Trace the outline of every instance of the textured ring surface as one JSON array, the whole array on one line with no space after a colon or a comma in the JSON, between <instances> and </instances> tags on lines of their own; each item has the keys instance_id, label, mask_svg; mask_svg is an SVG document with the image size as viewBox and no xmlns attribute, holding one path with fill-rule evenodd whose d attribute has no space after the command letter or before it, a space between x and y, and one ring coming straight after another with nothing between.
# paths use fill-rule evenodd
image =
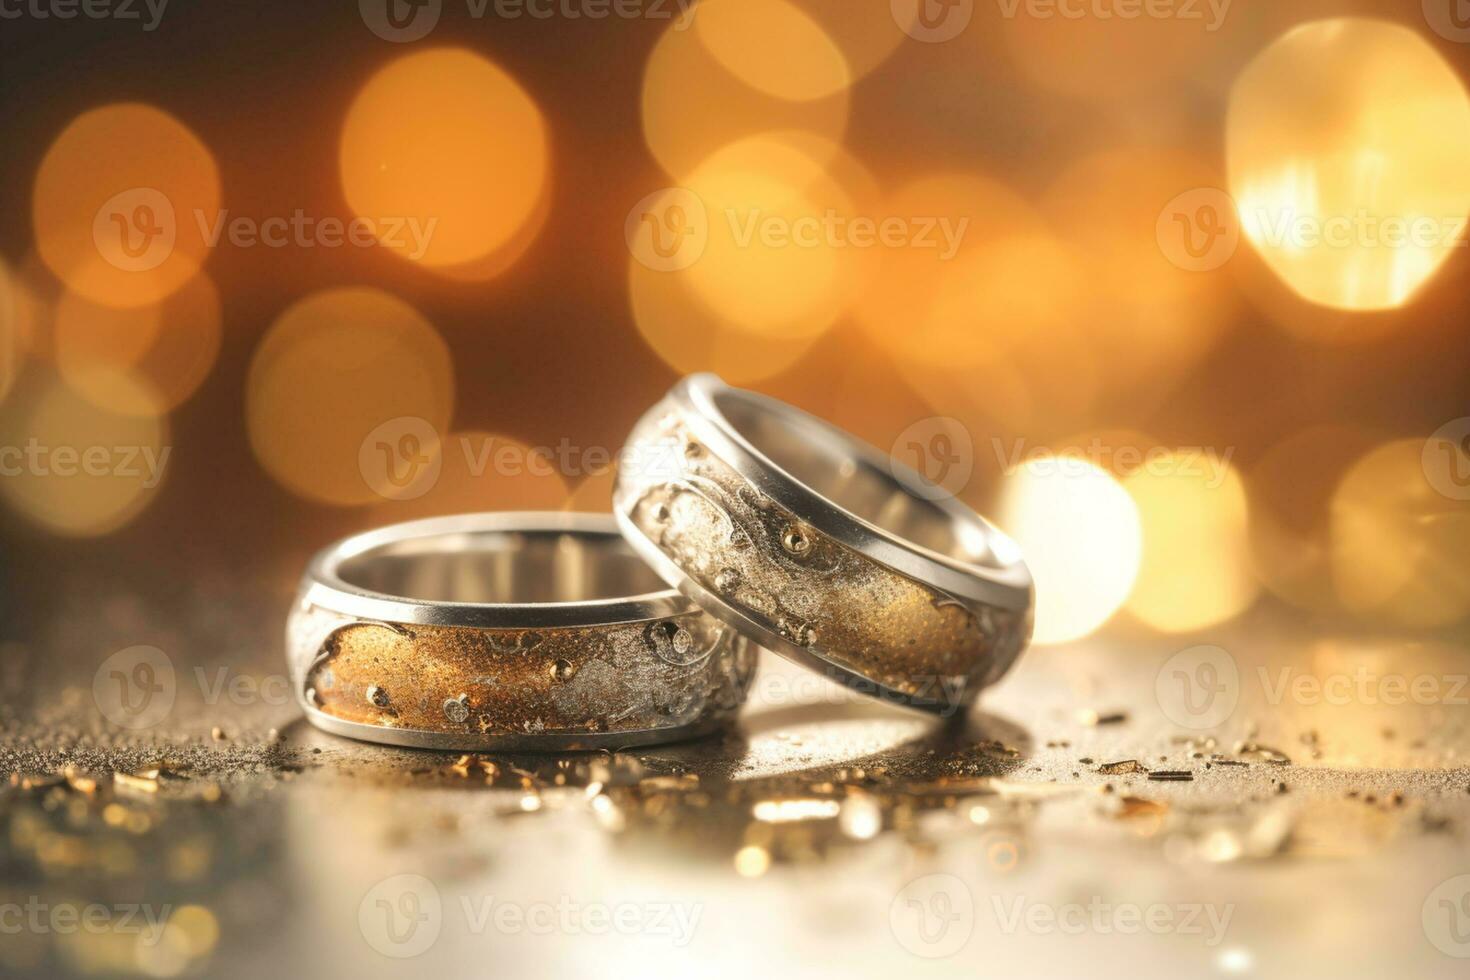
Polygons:
<instances>
[{"instance_id":1,"label":"textured ring surface","mask_svg":"<svg viewBox=\"0 0 1470 980\"><path fill-rule=\"evenodd\" d=\"M728 386L711 374L686 378L639 421L622 455L613 508L626 538L663 578L708 611L768 648L862 692L916 708L947 714L964 707L1009 669L1031 635L1032 580L1013 543L953 497L934 499L913 490L923 479L845 432L779 401Z\"/></svg>"},{"instance_id":2,"label":"textured ring surface","mask_svg":"<svg viewBox=\"0 0 1470 980\"><path fill-rule=\"evenodd\" d=\"M309 720L319 728L358 739L412 747L473 750L557 750L635 746L690 737L714 730L733 716L743 701L755 660L752 644L658 580L622 541L611 516L558 513L468 514L395 525L346 539L322 551L308 567L286 633L293 687Z\"/></svg>"}]
</instances>

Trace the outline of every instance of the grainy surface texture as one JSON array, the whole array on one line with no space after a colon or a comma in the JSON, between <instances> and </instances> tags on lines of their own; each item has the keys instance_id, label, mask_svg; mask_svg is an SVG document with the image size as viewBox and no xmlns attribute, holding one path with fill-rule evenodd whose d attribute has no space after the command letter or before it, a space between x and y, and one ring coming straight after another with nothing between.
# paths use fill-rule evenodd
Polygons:
<instances>
[{"instance_id":1,"label":"grainy surface texture","mask_svg":"<svg viewBox=\"0 0 1470 980\"><path fill-rule=\"evenodd\" d=\"M334 630L304 682L316 707L338 719L382 727L456 735L612 734L731 719L738 708L753 665L753 649L732 630L699 613L638 623L570 629L517 629L495 630L358 623Z\"/></svg>"},{"instance_id":2,"label":"grainy surface texture","mask_svg":"<svg viewBox=\"0 0 1470 980\"><path fill-rule=\"evenodd\" d=\"M682 971L745 978L819 966L849 976L1463 976L1469 931L1470 722L1460 650L1444 645L1308 635L1262 614L1212 639L1210 675L1184 643L1103 641L1033 652L966 717L950 723L870 702L767 654L741 722L724 735L655 749L546 756L449 754L373 747L321 734L304 725L276 682L275 651L263 645L251 666L176 666L176 700L166 718L147 730L121 730L99 717L89 665L65 668L8 648L0 807L4 971L26 975L544 976ZM95 904L94 928L67 925Z\"/></svg>"}]
</instances>

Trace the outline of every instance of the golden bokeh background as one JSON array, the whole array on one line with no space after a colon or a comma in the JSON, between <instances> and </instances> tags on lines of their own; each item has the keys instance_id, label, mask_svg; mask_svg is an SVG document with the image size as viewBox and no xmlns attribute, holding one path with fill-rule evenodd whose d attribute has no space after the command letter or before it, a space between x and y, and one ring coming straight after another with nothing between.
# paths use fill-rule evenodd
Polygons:
<instances>
[{"instance_id":1,"label":"golden bokeh background","mask_svg":"<svg viewBox=\"0 0 1470 980\"><path fill-rule=\"evenodd\" d=\"M1037 642L1064 645L1108 631L1198 635L1266 606L1352 628L1428 631L1462 628L1470 616L1470 266L1470 48L1438 34L1416 4L1356 1L1191 7L1199 16L1052 17L1029 5L948 4L963 24L913 4L796 0L707 0L659 18L477 20L447 6L427 38L382 38L349 3L272 20L242 9L179 10L151 35L97 37L91 56L58 75L49 54L77 41L50 23L6 62L23 98L6 99L6 222L0 233L0 494L17 630L39 630L63 603L56 590L94 585L160 599L201 573L287 591L304 556L336 535L386 521L479 508L606 509L616 453L635 417L682 373L709 369L833 419L996 517L1031 556L1039 587ZM166 461L155 475L118 473L131 451Z\"/></svg>"}]
</instances>

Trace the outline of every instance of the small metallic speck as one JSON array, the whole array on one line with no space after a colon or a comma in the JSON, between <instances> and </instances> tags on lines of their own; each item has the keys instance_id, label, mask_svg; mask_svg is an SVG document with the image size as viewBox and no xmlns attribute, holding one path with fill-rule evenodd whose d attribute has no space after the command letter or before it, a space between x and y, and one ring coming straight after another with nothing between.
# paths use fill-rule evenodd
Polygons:
<instances>
[{"instance_id":1,"label":"small metallic speck","mask_svg":"<svg viewBox=\"0 0 1470 980\"><path fill-rule=\"evenodd\" d=\"M1117 711L1102 714L1092 709L1080 709L1077 714L1077 719L1081 724L1091 727L1125 723L1128 719L1127 712Z\"/></svg>"},{"instance_id":2,"label":"small metallic speck","mask_svg":"<svg viewBox=\"0 0 1470 980\"><path fill-rule=\"evenodd\" d=\"M784 549L790 554L797 556L803 556L810 552L812 545L812 541L809 535L800 527L796 525L788 525L783 532L781 542Z\"/></svg>"}]
</instances>

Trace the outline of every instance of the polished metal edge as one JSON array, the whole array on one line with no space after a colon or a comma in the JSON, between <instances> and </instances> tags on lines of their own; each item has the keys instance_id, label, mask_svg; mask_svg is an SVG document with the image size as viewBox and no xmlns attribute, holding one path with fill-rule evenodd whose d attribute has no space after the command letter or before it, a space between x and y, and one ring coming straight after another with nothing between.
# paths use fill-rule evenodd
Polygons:
<instances>
[{"instance_id":1,"label":"polished metal edge","mask_svg":"<svg viewBox=\"0 0 1470 980\"><path fill-rule=\"evenodd\" d=\"M362 620L415 625L502 629L543 629L628 624L682 615L698 611L673 589L616 599L546 603L473 603L429 602L367 590L343 581L337 571L343 562L369 550L416 538L457 534L537 532L616 537L619 533L611 515L558 512L489 512L419 520L392 525L344 538L322 550L310 561L303 583L303 599L311 605Z\"/></svg>"},{"instance_id":2,"label":"polished metal edge","mask_svg":"<svg viewBox=\"0 0 1470 980\"><path fill-rule=\"evenodd\" d=\"M677 384L666 397L699 440L756 488L810 526L852 550L911 579L962 598L1024 613L1033 603L1034 589L1029 570L1020 558L997 567L960 562L903 539L868 522L819 495L780 468L740 434L724 416L714 399L722 391L733 391L781 417L797 419L802 427L819 429L844 452L888 473L908 468L877 451L868 444L819 418L778 400L730 386L711 373L691 375ZM968 527L982 536L993 555L1016 550L1002 532L953 496L932 500L958 527ZM893 477L894 488L907 492L899 478Z\"/></svg>"},{"instance_id":3,"label":"polished metal edge","mask_svg":"<svg viewBox=\"0 0 1470 980\"><path fill-rule=\"evenodd\" d=\"M662 728L600 733L504 734L446 733L372 725L340 719L307 705L303 705L307 720L315 727L331 734L362 741L405 748L452 751L547 752L613 750L682 741L711 734L725 727L729 719L713 717L682 725Z\"/></svg>"}]
</instances>

